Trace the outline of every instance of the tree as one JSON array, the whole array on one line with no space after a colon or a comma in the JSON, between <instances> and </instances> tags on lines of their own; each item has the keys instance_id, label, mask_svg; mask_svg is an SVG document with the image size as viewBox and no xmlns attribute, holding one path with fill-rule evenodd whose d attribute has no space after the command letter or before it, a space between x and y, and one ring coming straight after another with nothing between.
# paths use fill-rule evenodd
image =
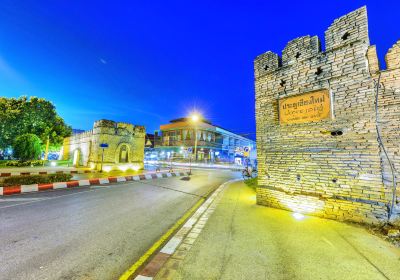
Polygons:
<instances>
[{"instance_id":1,"label":"tree","mask_svg":"<svg viewBox=\"0 0 400 280\"><path fill-rule=\"evenodd\" d=\"M52 147L59 148L62 144L64 137L70 136L72 131L71 127L66 125L64 121L57 113L54 105L49 101L42 98L21 96L20 98L8 98L0 97L0 149L4 149L12 145L17 136L29 133L37 135L40 139L42 143L46 143L48 137Z\"/></svg>"},{"instance_id":2,"label":"tree","mask_svg":"<svg viewBox=\"0 0 400 280\"><path fill-rule=\"evenodd\" d=\"M38 159L41 153L41 142L39 138L39 137L34 134L24 134L19 136L15 139L13 146L14 154L14 156L17 158L24 161Z\"/></svg>"}]
</instances>

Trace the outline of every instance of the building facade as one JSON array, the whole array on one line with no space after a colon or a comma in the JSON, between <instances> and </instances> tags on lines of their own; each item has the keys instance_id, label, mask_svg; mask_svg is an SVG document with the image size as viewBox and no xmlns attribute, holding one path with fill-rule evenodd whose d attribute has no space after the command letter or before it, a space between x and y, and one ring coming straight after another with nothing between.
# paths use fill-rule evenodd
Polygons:
<instances>
[{"instance_id":1,"label":"building facade","mask_svg":"<svg viewBox=\"0 0 400 280\"><path fill-rule=\"evenodd\" d=\"M283 51L281 58L273 52L266 52L255 59L256 116L259 171L257 198L258 204L335 219L371 223L382 223L388 220L399 223L400 203L399 180L400 160L400 48L400 41L390 49L386 56L387 70L380 70L375 46L370 46L366 6L333 21L325 33L325 51L321 51L319 38L307 36L297 38L289 42Z\"/></svg>"},{"instance_id":2,"label":"building facade","mask_svg":"<svg viewBox=\"0 0 400 280\"><path fill-rule=\"evenodd\" d=\"M197 160L203 162L219 162L234 163L244 165L249 161L250 164L255 164L256 158L256 146L254 141L214 125L210 122L204 119L194 122L189 118L181 118L173 120L168 124L160 125L160 131L157 136L155 146L159 158L163 160L171 159L182 160L191 158L194 160L196 157L194 153L197 152ZM196 143L197 136L197 149L195 149Z\"/></svg>"},{"instance_id":3,"label":"building facade","mask_svg":"<svg viewBox=\"0 0 400 280\"><path fill-rule=\"evenodd\" d=\"M143 169L145 137L145 128L141 126L107 120L100 120L95 122L92 130L78 133L64 139L63 147L62 151L63 159L70 159L74 166L79 166L90 167L94 169L100 169L101 163L106 171L110 169L115 169L122 166L122 168Z\"/></svg>"}]
</instances>

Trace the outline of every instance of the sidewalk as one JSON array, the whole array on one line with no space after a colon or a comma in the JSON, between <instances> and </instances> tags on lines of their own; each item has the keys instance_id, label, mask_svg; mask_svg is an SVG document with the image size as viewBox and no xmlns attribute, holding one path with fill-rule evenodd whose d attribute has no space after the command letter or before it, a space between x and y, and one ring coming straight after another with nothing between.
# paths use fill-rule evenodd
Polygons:
<instances>
[{"instance_id":1,"label":"sidewalk","mask_svg":"<svg viewBox=\"0 0 400 280\"><path fill-rule=\"evenodd\" d=\"M291 212L259 206L255 204L255 192L240 181L229 185L220 195L220 200L216 199L210 208L216 207L213 213L207 211L198 222L203 224L195 226L174 253L167 261L154 279L222 279L226 280L237 279L399 279L400 273L400 249L367 232L364 228L314 217L306 217L301 220L295 219Z\"/></svg>"}]
</instances>

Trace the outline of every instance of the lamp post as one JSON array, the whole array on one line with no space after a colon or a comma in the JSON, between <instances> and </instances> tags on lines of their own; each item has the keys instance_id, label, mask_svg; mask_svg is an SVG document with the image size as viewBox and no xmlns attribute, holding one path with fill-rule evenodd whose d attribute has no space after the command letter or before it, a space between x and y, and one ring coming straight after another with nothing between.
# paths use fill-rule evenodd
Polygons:
<instances>
[{"instance_id":1,"label":"lamp post","mask_svg":"<svg viewBox=\"0 0 400 280\"><path fill-rule=\"evenodd\" d=\"M104 151L106 147L107 149L109 145L107 144L109 143L101 143L100 146L100 148L102 148L101 164L100 168L100 172L103 172L103 168L104 156Z\"/></svg>"},{"instance_id":2,"label":"lamp post","mask_svg":"<svg viewBox=\"0 0 400 280\"><path fill-rule=\"evenodd\" d=\"M194 151L195 155L195 162L197 162L197 127L196 125L200 118L199 119L199 115L195 114L194 113L191 117L191 119L194 124L195 143Z\"/></svg>"}]
</instances>

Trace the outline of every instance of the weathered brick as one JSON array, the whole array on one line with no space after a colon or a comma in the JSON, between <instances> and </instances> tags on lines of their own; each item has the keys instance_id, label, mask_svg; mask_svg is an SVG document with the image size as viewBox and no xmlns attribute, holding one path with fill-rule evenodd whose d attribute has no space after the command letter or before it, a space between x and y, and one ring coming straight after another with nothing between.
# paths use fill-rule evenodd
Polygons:
<instances>
[{"instance_id":1,"label":"weathered brick","mask_svg":"<svg viewBox=\"0 0 400 280\"><path fill-rule=\"evenodd\" d=\"M388 70L380 71L375 45L370 47L366 6L334 21L325 33L326 52L321 52L318 37L304 36L290 41L282 52L282 64L278 55L268 51L255 59L256 118L259 171L259 187L257 191L257 200L258 204L342 220L350 220L358 222L377 223L386 219L388 206L391 201L393 180L389 162L384 153L384 146L396 171L397 186L400 191L398 171L400 164L400 40L391 48L386 56ZM278 101L283 98L309 92L316 90L328 90L330 94L332 117L315 122L294 124L280 124L279 119ZM378 97L378 114L375 109L375 98L379 76L381 84ZM342 136L331 136L332 131L342 131ZM377 123L382 140L383 146L378 142ZM400 219L399 213L394 213L393 219Z\"/></svg>"}]
</instances>

